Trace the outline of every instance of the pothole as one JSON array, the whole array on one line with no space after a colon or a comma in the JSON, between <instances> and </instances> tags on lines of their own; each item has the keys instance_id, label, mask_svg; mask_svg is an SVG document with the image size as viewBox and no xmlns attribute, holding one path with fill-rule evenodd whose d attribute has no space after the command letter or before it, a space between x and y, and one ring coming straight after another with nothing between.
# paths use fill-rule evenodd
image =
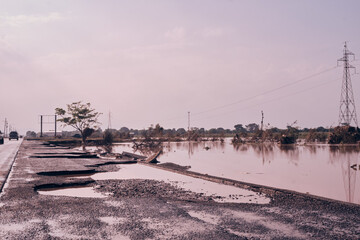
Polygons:
<instances>
[{"instance_id":1,"label":"pothole","mask_svg":"<svg viewBox=\"0 0 360 240\"><path fill-rule=\"evenodd\" d=\"M33 155L29 157L31 158L98 158L97 154L67 154L60 153L56 154L51 154Z\"/></svg>"},{"instance_id":2,"label":"pothole","mask_svg":"<svg viewBox=\"0 0 360 240\"><path fill-rule=\"evenodd\" d=\"M109 165L124 164L135 164L138 162L135 160L118 160L116 161L109 161L102 163L95 164L91 165L86 165L86 167L97 167Z\"/></svg>"},{"instance_id":3,"label":"pothole","mask_svg":"<svg viewBox=\"0 0 360 240\"><path fill-rule=\"evenodd\" d=\"M103 198L107 197L107 196L98 192L96 192L94 187L88 185L90 184L94 182L95 181L88 181L86 182L80 183L64 184L60 185L56 184L46 184L37 186L33 189L36 191L40 194L42 195L59 196L78 197L83 198Z\"/></svg>"},{"instance_id":4,"label":"pothole","mask_svg":"<svg viewBox=\"0 0 360 240\"><path fill-rule=\"evenodd\" d=\"M96 173L101 172L94 169L90 169L88 170L79 170L61 171L52 171L42 172L38 172L37 175L46 176L50 176L69 177L89 177Z\"/></svg>"}]
</instances>

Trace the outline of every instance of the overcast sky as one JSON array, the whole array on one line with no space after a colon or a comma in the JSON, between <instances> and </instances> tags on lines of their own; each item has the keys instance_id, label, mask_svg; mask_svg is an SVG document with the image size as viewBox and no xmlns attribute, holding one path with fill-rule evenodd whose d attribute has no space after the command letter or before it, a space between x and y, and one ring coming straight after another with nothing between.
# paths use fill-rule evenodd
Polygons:
<instances>
[{"instance_id":1,"label":"overcast sky","mask_svg":"<svg viewBox=\"0 0 360 240\"><path fill-rule=\"evenodd\" d=\"M101 120L103 129L108 126L108 113L111 112L111 126L118 129L123 126L142 129L158 123L167 128L187 127L187 112L191 111L191 126L208 128L217 127L232 128L236 124L260 123L262 109L265 116L264 123L281 128L297 120L297 126L304 127L330 126L337 124L342 76L342 67L336 67L337 59L341 58L344 41L348 41L349 49L360 57L360 1L303 0L295 1L285 1L165 0L152 1L88 0L0 0L0 127L6 117L12 126L23 134L28 130L39 131L39 114L54 114L54 109L79 100L90 102L96 110L103 113ZM353 75L352 79L357 111L360 105L360 90L359 75ZM360 71L360 61L354 61L353 65Z\"/></svg>"}]
</instances>

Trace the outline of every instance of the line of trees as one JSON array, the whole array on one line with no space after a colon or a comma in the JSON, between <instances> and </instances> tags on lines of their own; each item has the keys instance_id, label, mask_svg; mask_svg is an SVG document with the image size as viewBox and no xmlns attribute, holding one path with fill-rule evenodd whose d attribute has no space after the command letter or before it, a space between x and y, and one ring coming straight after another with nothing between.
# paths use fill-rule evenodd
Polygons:
<instances>
[{"instance_id":1,"label":"line of trees","mask_svg":"<svg viewBox=\"0 0 360 240\"><path fill-rule=\"evenodd\" d=\"M155 135L159 136L180 137L184 137L189 132L183 128L176 128L166 129L162 127L158 124L154 125L156 126L151 126L147 129L134 129L126 127L122 127L118 129L109 129L115 138L120 138L129 139L133 137L139 137L147 135L150 132L155 132ZM251 123L246 125L240 124L236 124L233 129L226 129L221 127L208 129L202 128L192 128L190 132L195 132L202 136L220 136L222 135L227 136L231 135L238 134L245 137L252 134L258 133L260 130L260 126L255 123ZM319 136L319 133L328 133L330 129L322 127L312 128L314 129L305 128L301 129L288 126L286 129L280 129L276 127L267 128L264 132L274 134L283 132L290 129L299 133L311 133L315 136ZM72 137L81 138L80 131L63 131L61 137ZM104 132L101 128L97 128L92 134L91 137L102 137ZM36 133L32 131L28 131L26 135L29 137L36 137Z\"/></svg>"},{"instance_id":2,"label":"line of trees","mask_svg":"<svg viewBox=\"0 0 360 240\"><path fill-rule=\"evenodd\" d=\"M321 126L319 127L310 129L306 128L301 129L297 127L289 126L285 129L281 129L276 127L268 127L261 131L259 125L255 123L251 123L246 125L236 124L233 129L215 128L208 129L200 128L192 128L189 132L183 128L165 129L158 124L150 126L148 129L134 129L126 127L122 127L119 129L106 129L104 132L101 128L97 128L91 135L91 138L104 138L105 132L111 133L113 139L131 140L135 138L162 138L162 140L176 141L185 139L197 141L206 138L210 138L214 140L220 140L225 137L234 137L235 143L242 143L246 141L254 142L267 141L286 143L290 144L295 143L298 139L302 139L307 142L326 142L335 144L342 143L355 143L360 140L360 134L357 128L349 127L345 129L345 127L338 127L330 129ZM60 134L62 138L82 138L80 131L64 131ZM31 138L39 135L32 131L28 131L26 136Z\"/></svg>"},{"instance_id":3,"label":"line of trees","mask_svg":"<svg viewBox=\"0 0 360 240\"><path fill-rule=\"evenodd\" d=\"M201 138L218 137L221 139L226 136L234 136L233 143L241 143L245 141L253 141L257 142L270 141L276 141L287 144L291 144L296 142L300 135L308 142L316 141L323 142L329 139L329 143L349 143L360 141L360 132L359 128L349 127L337 127L330 135L330 129L322 127L321 126L313 129L294 127L296 121L285 129L281 129L268 126L264 129L254 122L246 125L240 124L234 125L234 129L212 128L207 130L203 128L193 128L187 131L183 128L178 128L166 129L160 126L160 124L152 125L147 129L140 130L123 127L119 129L107 129L104 134L98 124L97 120L101 113L96 112L89 103L83 103L80 101L71 104L67 104L67 109L59 108L55 109L56 114L60 117L57 121L62 122L64 125L73 127L76 132L63 132L61 137L78 137L82 139L83 148L85 151L86 139L91 136L96 137L105 138L112 142L114 138L129 139L138 138L154 140L155 139L163 139L174 140L185 137L189 140L201 140ZM35 136L34 132L28 131L26 135L29 137Z\"/></svg>"},{"instance_id":4,"label":"line of trees","mask_svg":"<svg viewBox=\"0 0 360 240\"><path fill-rule=\"evenodd\" d=\"M177 128L166 129L158 124L152 125L147 129L134 129L126 127L122 127L118 129L107 129L112 133L115 138L119 138L128 139L135 137L142 137L150 135L160 137L183 137L188 135L188 131L183 128ZM232 136L238 134L244 137L252 136L260 133L260 126L255 123L251 123L247 125L236 124L233 129L226 129L221 127L208 129L202 128L193 128L189 131L192 133L196 133L201 136L205 137L220 136ZM286 131L292 131L298 133L298 134L311 132L314 135L319 136L314 133L328 133L330 129L322 127L318 127L313 129L304 128L304 129L289 126L285 129L282 129L274 127L268 128L262 132L265 134L280 134ZM72 131L70 132L63 132L61 137L80 137L76 131ZM97 128L90 137L101 137L104 131L100 128Z\"/></svg>"}]
</instances>

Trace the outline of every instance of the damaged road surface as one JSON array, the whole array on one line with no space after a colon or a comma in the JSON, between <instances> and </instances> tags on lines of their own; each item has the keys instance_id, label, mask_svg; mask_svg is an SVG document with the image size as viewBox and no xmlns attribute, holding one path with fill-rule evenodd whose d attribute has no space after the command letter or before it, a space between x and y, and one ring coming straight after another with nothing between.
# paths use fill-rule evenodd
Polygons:
<instances>
[{"instance_id":1,"label":"damaged road surface","mask_svg":"<svg viewBox=\"0 0 360 240\"><path fill-rule=\"evenodd\" d=\"M299 239L357 239L360 235L360 209L359 205L345 203L284 191L259 190L264 198L271 199L260 203L248 202L244 203L215 201L219 196L195 192L185 189L171 181L158 178L148 179L139 176L135 178L123 177L122 172L136 171L135 165L121 164L131 159L122 159L117 165L116 160L109 161L105 159L76 157L68 158L63 156L77 154L71 149L47 147L38 141L24 141L20 148L13 167L0 199L0 239L207 239L272 239L276 238ZM106 174L116 174L116 177L105 179ZM177 167L176 172L187 171L186 168ZM163 165L159 171L166 171L167 165ZM203 176L192 173L197 179ZM48 155L53 157L38 157L41 151L41 156ZM252 190L259 188L249 185ZM170 169L174 175L174 165ZM245 189L238 188L240 192Z\"/></svg>"}]
</instances>

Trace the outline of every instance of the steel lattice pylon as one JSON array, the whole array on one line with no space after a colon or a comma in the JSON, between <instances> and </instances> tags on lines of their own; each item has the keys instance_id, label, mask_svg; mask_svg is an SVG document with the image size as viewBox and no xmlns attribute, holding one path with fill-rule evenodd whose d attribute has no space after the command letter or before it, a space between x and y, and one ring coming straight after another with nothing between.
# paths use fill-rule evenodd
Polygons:
<instances>
[{"instance_id":1,"label":"steel lattice pylon","mask_svg":"<svg viewBox=\"0 0 360 240\"><path fill-rule=\"evenodd\" d=\"M349 64L349 56L355 57L354 53L350 52L347 47L347 43L345 41L343 53L343 57L337 61L344 62L343 78L342 85L340 102L339 117L339 125L346 126L350 126L352 123L356 126L358 126L356 111L355 104L352 87L350 71L350 67L355 69L355 67Z\"/></svg>"}]
</instances>

